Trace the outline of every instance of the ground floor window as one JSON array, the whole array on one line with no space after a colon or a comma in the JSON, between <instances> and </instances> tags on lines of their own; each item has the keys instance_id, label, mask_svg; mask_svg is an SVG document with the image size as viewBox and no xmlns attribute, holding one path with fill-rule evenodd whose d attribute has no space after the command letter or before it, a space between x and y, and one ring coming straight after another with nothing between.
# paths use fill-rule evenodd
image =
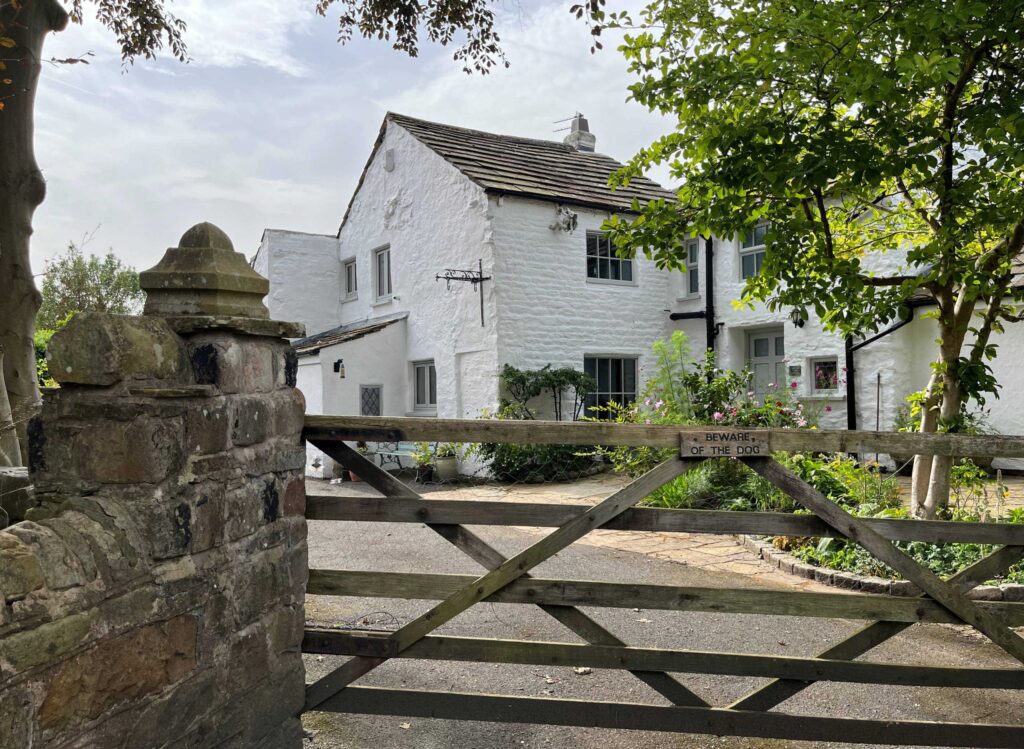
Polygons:
<instances>
[{"instance_id":1,"label":"ground floor window","mask_svg":"<svg viewBox=\"0 0 1024 749\"><path fill-rule=\"evenodd\" d=\"M382 386L376 385L360 385L360 416L382 416Z\"/></svg>"},{"instance_id":2,"label":"ground floor window","mask_svg":"<svg viewBox=\"0 0 1024 749\"><path fill-rule=\"evenodd\" d=\"M811 359L811 367L813 394L826 394L836 392L839 387L839 369L837 357Z\"/></svg>"},{"instance_id":3,"label":"ground floor window","mask_svg":"<svg viewBox=\"0 0 1024 749\"><path fill-rule=\"evenodd\" d=\"M611 357L587 356L584 360L584 372L595 380L597 387L596 392L587 395L585 413L591 416L605 416L604 412L591 413L590 409L606 407L611 401L625 406L636 400L637 392L637 359L633 357Z\"/></svg>"},{"instance_id":4,"label":"ground floor window","mask_svg":"<svg viewBox=\"0 0 1024 749\"><path fill-rule=\"evenodd\" d=\"M435 411L437 404L437 395L436 368L433 360L413 363L415 384L414 409L418 411Z\"/></svg>"}]
</instances>

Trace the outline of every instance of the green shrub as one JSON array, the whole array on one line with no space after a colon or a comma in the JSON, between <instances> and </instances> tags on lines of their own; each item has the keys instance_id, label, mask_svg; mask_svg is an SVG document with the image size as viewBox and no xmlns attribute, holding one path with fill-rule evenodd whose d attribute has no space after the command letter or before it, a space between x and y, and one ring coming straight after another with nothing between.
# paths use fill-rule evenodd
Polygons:
<instances>
[{"instance_id":1,"label":"green shrub","mask_svg":"<svg viewBox=\"0 0 1024 749\"><path fill-rule=\"evenodd\" d=\"M476 453L487 462L495 478L501 481L536 483L554 481L574 480L590 473L595 465L591 449L575 445L555 444L529 444L485 443L476 447Z\"/></svg>"}]
</instances>

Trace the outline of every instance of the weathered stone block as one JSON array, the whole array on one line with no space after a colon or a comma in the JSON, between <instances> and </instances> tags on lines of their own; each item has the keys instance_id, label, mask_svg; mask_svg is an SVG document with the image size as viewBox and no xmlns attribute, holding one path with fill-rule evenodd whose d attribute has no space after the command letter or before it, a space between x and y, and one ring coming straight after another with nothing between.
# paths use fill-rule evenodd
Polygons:
<instances>
[{"instance_id":1,"label":"weathered stone block","mask_svg":"<svg viewBox=\"0 0 1024 749\"><path fill-rule=\"evenodd\" d=\"M61 539L53 530L33 522L23 522L9 528L9 533L34 548L43 571L47 587L52 590L61 590L83 584L86 580L85 572L81 564Z\"/></svg>"},{"instance_id":2,"label":"weathered stone block","mask_svg":"<svg viewBox=\"0 0 1024 749\"><path fill-rule=\"evenodd\" d=\"M121 422L98 422L93 429L79 431L75 438L73 452L74 465L69 467L81 479L111 484L142 483L157 483L175 474L183 463L182 422L176 419L147 418L138 419L127 426ZM49 466L51 473L60 469L51 460Z\"/></svg>"},{"instance_id":3,"label":"weathered stone block","mask_svg":"<svg viewBox=\"0 0 1024 749\"><path fill-rule=\"evenodd\" d=\"M890 582L889 594L908 597L913 597L921 595L921 591L919 587L912 582L907 580L896 580Z\"/></svg>"},{"instance_id":4,"label":"weathered stone block","mask_svg":"<svg viewBox=\"0 0 1024 749\"><path fill-rule=\"evenodd\" d=\"M979 586L968 593L968 597L973 600L982 601L999 601L1003 600L1003 593L999 586Z\"/></svg>"},{"instance_id":5,"label":"weathered stone block","mask_svg":"<svg viewBox=\"0 0 1024 749\"><path fill-rule=\"evenodd\" d=\"M29 593L45 586L45 579L39 558L30 546L8 532L2 532L0 536L0 593L9 600L21 599Z\"/></svg>"},{"instance_id":6,"label":"weathered stone block","mask_svg":"<svg viewBox=\"0 0 1024 749\"><path fill-rule=\"evenodd\" d=\"M4 527L5 523L4 517L6 514L6 524L13 524L25 518L25 513L31 508L37 505L28 473L28 469L23 467L0 467L0 512L0 528Z\"/></svg>"},{"instance_id":7,"label":"weathered stone block","mask_svg":"<svg viewBox=\"0 0 1024 749\"><path fill-rule=\"evenodd\" d=\"M79 613L20 632L0 640L0 661L6 662L14 673L20 673L49 662L55 662L79 647L88 636L98 615L95 609L87 612Z\"/></svg>"},{"instance_id":8,"label":"weathered stone block","mask_svg":"<svg viewBox=\"0 0 1024 749\"><path fill-rule=\"evenodd\" d=\"M181 616L164 623L147 626L104 641L65 663L50 684L40 709L39 722L43 730L56 730L95 719L111 708L156 692L176 683L192 672L197 663L197 624L194 616Z\"/></svg>"},{"instance_id":9,"label":"weathered stone block","mask_svg":"<svg viewBox=\"0 0 1024 749\"><path fill-rule=\"evenodd\" d=\"M0 747L7 749L18 749L32 746L31 737L33 733L33 713L31 696L26 688L20 687L5 689L0 689Z\"/></svg>"},{"instance_id":10,"label":"weathered stone block","mask_svg":"<svg viewBox=\"0 0 1024 749\"><path fill-rule=\"evenodd\" d=\"M184 417L185 431L185 446L189 453L202 455L216 453L228 449L231 422L227 406L222 400L215 403L205 403L187 411Z\"/></svg>"},{"instance_id":11,"label":"weathered stone block","mask_svg":"<svg viewBox=\"0 0 1024 749\"><path fill-rule=\"evenodd\" d=\"M303 478L297 478L288 483L285 489L283 508L283 515L286 517L304 517L306 509L306 498L305 483Z\"/></svg>"},{"instance_id":12,"label":"weathered stone block","mask_svg":"<svg viewBox=\"0 0 1024 749\"><path fill-rule=\"evenodd\" d=\"M1005 584L1000 586L1003 594L1003 600L1010 602L1019 602L1024 601L1024 585L1018 584Z\"/></svg>"},{"instance_id":13,"label":"weathered stone block","mask_svg":"<svg viewBox=\"0 0 1024 749\"><path fill-rule=\"evenodd\" d=\"M116 315L101 313L79 313L51 339L46 353L52 377L61 384L107 386L126 380L191 381L182 340L159 318Z\"/></svg>"},{"instance_id":14,"label":"weathered stone block","mask_svg":"<svg viewBox=\"0 0 1024 749\"><path fill-rule=\"evenodd\" d=\"M272 341L241 337L221 333L198 335L190 341L189 350L192 371L198 382L216 386L224 394L246 393L251 394L271 392L277 385L275 367L275 347Z\"/></svg>"},{"instance_id":15,"label":"weathered stone block","mask_svg":"<svg viewBox=\"0 0 1024 749\"><path fill-rule=\"evenodd\" d=\"M231 440L235 446L247 446L266 440L269 431L272 427L270 406L263 398L237 398L232 404Z\"/></svg>"},{"instance_id":16,"label":"weathered stone block","mask_svg":"<svg viewBox=\"0 0 1024 749\"><path fill-rule=\"evenodd\" d=\"M292 438L298 443L304 424L306 407L304 395L298 389L288 388L277 391L271 398L274 415L273 420L273 429L275 434L283 438Z\"/></svg>"},{"instance_id":17,"label":"weathered stone block","mask_svg":"<svg viewBox=\"0 0 1024 749\"><path fill-rule=\"evenodd\" d=\"M865 593L880 594L888 594L890 590L890 580L884 578L873 576L863 576L860 581L861 591Z\"/></svg>"}]
</instances>

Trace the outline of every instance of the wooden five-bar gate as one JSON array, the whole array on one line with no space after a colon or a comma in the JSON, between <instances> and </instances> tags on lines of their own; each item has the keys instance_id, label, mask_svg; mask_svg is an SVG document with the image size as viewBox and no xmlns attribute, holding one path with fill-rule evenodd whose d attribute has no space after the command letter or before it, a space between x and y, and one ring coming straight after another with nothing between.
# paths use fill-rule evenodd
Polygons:
<instances>
[{"instance_id":1,"label":"wooden five-bar gate","mask_svg":"<svg viewBox=\"0 0 1024 749\"><path fill-rule=\"evenodd\" d=\"M972 601L967 592L1024 559L1024 525L855 518L773 459L771 451L804 451L1024 457L1023 437L786 430L706 430L644 425L310 416L306 421L305 438L385 495L380 500L308 495L307 518L325 520L423 523L485 569L479 576L311 569L308 594L438 600L437 605L393 632L307 629L303 652L351 656L345 663L307 687L306 710L811 740L958 747L1024 747L1024 726L807 716L771 710L817 681L936 687L1024 689L1024 668L955 668L855 660L916 623L967 623L1024 664L1024 640L1012 628L1024 626L1024 604ZM852 540L921 589L920 597L646 585L534 578L529 571L597 528L641 531L839 537ZM674 456L592 507L426 499L345 443L423 441L538 443L675 448ZM658 609L867 620L872 622L811 658L633 647L580 610L579 606ZM516 664L583 666L627 671L670 702L669 706L359 686L355 681L392 657ZM711 456L737 458L814 514L810 515L636 508L644 497ZM481 601L536 605L589 644L538 642L434 635L435 630ZM894 541L989 543L997 550L945 581L904 553ZM710 706L677 675L690 673L771 678L766 684L728 705ZM464 526L501 525L552 527L556 530L509 559Z\"/></svg>"}]
</instances>

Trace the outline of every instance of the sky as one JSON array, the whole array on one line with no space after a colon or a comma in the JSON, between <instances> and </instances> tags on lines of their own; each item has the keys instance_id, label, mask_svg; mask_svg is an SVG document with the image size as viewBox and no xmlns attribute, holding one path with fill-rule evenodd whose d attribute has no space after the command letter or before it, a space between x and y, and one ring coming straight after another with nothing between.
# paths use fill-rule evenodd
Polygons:
<instances>
[{"instance_id":1,"label":"sky","mask_svg":"<svg viewBox=\"0 0 1024 749\"><path fill-rule=\"evenodd\" d=\"M597 139L597 149L623 161L667 128L663 120L627 98L631 79L611 37L603 50L592 56L588 28L568 12L571 0L506 0L497 4L497 24L511 68L486 75L466 75L447 49L424 43L416 60L375 39L338 44L336 20L315 15L314 0L176 0L171 7L188 25L189 64L165 57L123 68L111 33L89 19L47 39L46 57L63 58L92 53L89 65L45 65L36 104L36 155L48 183L47 199L35 215L32 257L37 270L74 240L98 255L110 249L140 271L153 265L190 225L209 220L224 229L247 258L255 252L265 227L334 234L387 111L505 134L560 140L559 121L584 112Z\"/></svg>"}]
</instances>

